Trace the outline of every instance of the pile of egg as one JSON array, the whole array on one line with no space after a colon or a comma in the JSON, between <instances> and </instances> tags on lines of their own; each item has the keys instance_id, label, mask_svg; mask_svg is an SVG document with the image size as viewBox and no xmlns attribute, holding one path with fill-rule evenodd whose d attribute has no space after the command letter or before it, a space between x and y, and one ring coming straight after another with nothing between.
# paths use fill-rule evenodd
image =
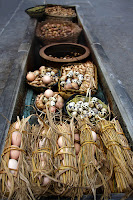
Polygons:
<instances>
[{"instance_id":1,"label":"pile of egg","mask_svg":"<svg viewBox=\"0 0 133 200\"><path fill-rule=\"evenodd\" d=\"M97 84L95 74L96 76L96 68L94 64L92 62L88 61L87 62L82 64L82 63L66 66L65 65L62 67L62 71L61 75L60 82L61 89L69 90L70 89L78 90L86 92L89 87L91 87L92 90L97 88Z\"/></svg>"},{"instance_id":2,"label":"pile of egg","mask_svg":"<svg viewBox=\"0 0 133 200\"><path fill-rule=\"evenodd\" d=\"M92 76L93 74L88 71L89 67L86 67L86 63L84 64L76 64L62 67L62 72L61 76L62 75L60 79L60 86L64 88L65 90L69 89L73 89L76 90L80 89L80 88L82 84L85 80L84 76L88 75L90 78L90 74Z\"/></svg>"},{"instance_id":3,"label":"pile of egg","mask_svg":"<svg viewBox=\"0 0 133 200\"><path fill-rule=\"evenodd\" d=\"M10 158L8 164L8 168L9 168L11 173L14 174L18 167L18 160L20 155L20 151L19 149L21 145L21 139L22 137L20 132L19 131L19 126L20 126L19 122L16 122L15 125L16 132L15 130L12 134L11 143Z\"/></svg>"},{"instance_id":4,"label":"pile of egg","mask_svg":"<svg viewBox=\"0 0 133 200\"><path fill-rule=\"evenodd\" d=\"M79 133L75 133L74 136L74 144L76 156L78 156L80 149L80 143L79 145L80 141L80 137ZM63 136L59 136L57 143L58 143L59 148L63 148L63 142L64 144L63 140L64 142L64 137ZM63 149L61 149L60 152L61 153L63 154ZM65 152L67 152L67 146L65 149ZM64 157L62 154L62 159L63 161Z\"/></svg>"},{"instance_id":5,"label":"pile of egg","mask_svg":"<svg viewBox=\"0 0 133 200\"><path fill-rule=\"evenodd\" d=\"M60 96L58 92L54 92L50 89L48 89L43 93L41 93L41 94L37 96L35 103L37 108L43 112L46 113L46 106L48 107L50 112L55 112L57 108L58 109L62 109L64 105L64 101L62 97Z\"/></svg>"},{"instance_id":6,"label":"pile of egg","mask_svg":"<svg viewBox=\"0 0 133 200\"><path fill-rule=\"evenodd\" d=\"M60 78L60 86L64 87L64 89L71 89L78 90L80 86L81 85L84 78L84 76L77 71L74 71L72 70L70 71L64 75Z\"/></svg>"},{"instance_id":7,"label":"pile of egg","mask_svg":"<svg viewBox=\"0 0 133 200\"><path fill-rule=\"evenodd\" d=\"M90 101L91 102L86 101L86 99L84 98L82 98L82 101L78 101L75 103L72 99L71 102L67 103L67 104L66 108L68 112L69 112L72 117L75 117L80 116L81 119L85 118L83 117L87 117L89 118L91 122L95 122L96 120L100 118L104 118L107 114L108 112L107 108L103 107L103 104L101 104L98 98L94 97L92 97Z\"/></svg>"},{"instance_id":8,"label":"pile of egg","mask_svg":"<svg viewBox=\"0 0 133 200\"><path fill-rule=\"evenodd\" d=\"M75 132L74 137L74 144L76 156L77 158L80 151L81 148L80 143L80 134L77 132ZM63 146L63 141L64 137L63 136L59 136L57 143L58 143L59 148L62 148ZM93 131L92 132L92 137L94 142L96 142L97 138L97 134ZM63 149L62 149L59 151L63 153ZM95 154L95 150L94 148L94 152ZM62 158L63 159L64 159L63 155ZM67 147L66 150L67 152Z\"/></svg>"},{"instance_id":9,"label":"pile of egg","mask_svg":"<svg viewBox=\"0 0 133 200\"><path fill-rule=\"evenodd\" d=\"M40 155L40 167L42 170L45 169L46 166L49 161L49 159L47 155L47 153L41 152ZM39 180L41 185L43 186L47 186L51 181L48 177L39 175ZM46 138L44 136L44 138L40 140L38 146L39 150L43 149L44 150L46 142ZM43 135L45 133L45 129L42 133Z\"/></svg>"},{"instance_id":10,"label":"pile of egg","mask_svg":"<svg viewBox=\"0 0 133 200\"><path fill-rule=\"evenodd\" d=\"M49 67L42 66L38 69L40 70L36 70L33 72L28 72L26 77L29 84L35 86L41 86L43 87L52 85L58 82L58 71L57 69L53 69Z\"/></svg>"}]
</instances>

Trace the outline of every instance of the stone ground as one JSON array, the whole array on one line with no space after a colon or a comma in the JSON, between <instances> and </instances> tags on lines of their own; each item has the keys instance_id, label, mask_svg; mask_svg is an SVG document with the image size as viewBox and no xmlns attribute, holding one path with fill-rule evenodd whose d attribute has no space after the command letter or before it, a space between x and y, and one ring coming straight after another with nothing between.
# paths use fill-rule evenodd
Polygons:
<instances>
[{"instance_id":1,"label":"stone ground","mask_svg":"<svg viewBox=\"0 0 133 200\"><path fill-rule=\"evenodd\" d=\"M5 0L0 0L0 64L0 95L2 95L7 79L10 74L11 69L13 64L16 57L17 52L22 40L29 21L29 17L24 11L26 8L44 3L64 4L69 5L79 5L82 12L83 21L89 24L90 30L98 39L110 61L112 70L116 77L119 84L123 86L133 102L133 74L132 70L133 56L133 41L132 43L133 35L133 21L132 23L133 15L133 1L131 0L127 1L123 0L97 0L64 0L66 1L58 0L37 0L39 1L31 0L11 0L13 1Z\"/></svg>"}]
</instances>

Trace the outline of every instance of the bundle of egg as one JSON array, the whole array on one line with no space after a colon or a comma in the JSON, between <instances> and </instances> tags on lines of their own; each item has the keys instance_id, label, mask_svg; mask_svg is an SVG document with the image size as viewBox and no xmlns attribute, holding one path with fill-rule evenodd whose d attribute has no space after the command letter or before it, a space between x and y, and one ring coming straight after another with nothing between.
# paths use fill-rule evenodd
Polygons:
<instances>
[{"instance_id":1,"label":"bundle of egg","mask_svg":"<svg viewBox=\"0 0 133 200\"><path fill-rule=\"evenodd\" d=\"M57 69L54 68L54 69L50 67L41 66L39 69L40 70L36 70L33 72L28 72L26 77L29 85L31 85L37 87L48 87L53 85L57 83L58 82L58 78L59 74Z\"/></svg>"},{"instance_id":2,"label":"bundle of egg","mask_svg":"<svg viewBox=\"0 0 133 200\"><path fill-rule=\"evenodd\" d=\"M45 9L45 13L49 15L59 16L62 17L60 16L65 17L75 17L76 15L75 11L71 8L65 8L61 6L52 6L50 7L46 7Z\"/></svg>"},{"instance_id":3,"label":"bundle of egg","mask_svg":"<svg viewBox=\"0 0 133 200\"><path fill-rule=\"evenodd\" d=\"M74 141L74 123L72 129L72 123L71 121L71 125L66 123L62 123L61 120L57 126L56 124L56 132L58 133L57 135L53 129L55 138L58 144L54 145L54 158L55 174L55 178L60 181L59 183L57 182L54 187L54 189L57 195L61 195L69 197L73 197L77 195L79 180L79 176L78 172L76 155L77 153L77 156L80 150L80 145L76 142L75 144ZM79 138L80 137L76 138L79 139ZM75 145L75 149L74 147Z\"/></svg>"},{"instance_id":4,"label":"bundle of egg","mask_svg":"<svg viewBox=\"0 0 133 200\"><path fill-rule=\"evenodd\" d=\"M53 176L53 166L52 151L51 140L52 142L50 128L47 124L46 126L45 121L42 126L41 123L39 126L37 125L32 126L31 133L29 137L28 138L28 146L32 149L28 152L31 152L31 155L28 156L28 158L30 165L31 172L30 180L31 188L35 197L44 195L44 193L48 192L48 190L51 184L51 180L49 177Z\"/></svg>"},{"instance_id":5,"label":"bundle of egg","mask_svg":"<svg viewBox=\"0 0 133 200\"><path fill-rule=\"evenodd\" d=\"M100 188L101 187L104 192L104 196L108 195L109 191L108 183L108 179L111 174L111 171L109 166L107 162L106 164L106 159L107 159L104 151L102 143L99 136L94 130L94 126L90 127L88 124L89 120L86 118L82 119L79 119L78 122L80 129L80 136L81 150L79 153L79 163L81 171L81 184L83 188L83 191L87 194L92 194L92 192L95 197L96 193L96 189Z\"/></svg>"},{"instance_id":6,"label":"bundle of egg","mask_svg":"<svg viewBox=\"0 0 133 200\"><path fill-rule=\"evenodd\" d=\"M88 88L93 89L91 90L97 89L97 84L96 75L96 67L89 61L83 64L82 63L78 64L73 64L62 67L62 72L60 80L61 91L66 90L79 90L79 92L86 92Z\"/></svg>"},{"instance_id":7,"label":"bundle of egg","mask_svg":"<svg viewBox=\"0 0 133 200\"><path fill-rule=\"evenodd\" d=\"M21 120L20 122L19 118L17 121L10 126L8 134L3 152L1 156L0 171L0 197L2 194L2 198L5 194L6 198L8 195L9 199L13 195L14 195L14 199L20 199L21 195L21 199L25 199L29 195L28 192L29 183L28 180L29 176L26 159L26 134L22 134L22 133L27 131L28 133L28 125L26 125L25 120ZM25 178L23 180L22 176L23 177ZM32 191L31 194L32 196Z\"/></svg>"},{"instance_id":8,"label":"bundle of egg","mask_svg":"<svg viewBox=\"0 0 133 200\"><path fill-rule=\"evenodd\" d=\"M68 102L67 101L66 107L67 113L71 116L76 117L80 117L82 120L84 117L88 117L92 123L95 123L95 121L101 118L105 118L108 114L107 104L106 106L101 100L96 97L93 97L89 99L89 97L79 96L81 95L76 95L73 99Z\"/></svg>"},{"instance_id":9,"label":"bundle of egg","mask_svg":"<svg viewBox=\"0 0 133 200\"><path fill-rule=\"evenodd\" d=\"M10 153L10 158L8 164L8 168L11 169L13 169L9 171L13 174L16 174L16 170L18 169L18 162L21 150L21 148L20 150L22 136L20 132L19 131L19 124L20 126L19 122L16 122L15 125L14 124L16 130L12 132L11 137L11 143L10 150L11 148Z\"/></svg>"},{"instance_id":10,"label":"bundle of egg","mask_svg":"<svg viewBox=\"0 0 133 200\"><path fill-rule=\"evenodd\" d=\"M58 109L62 109L64 105L64 101L62 97L60 96L58 92L53 92L52 90L48 89L43 93L39 94L36 98L35 104L38 109L43 112L46 113L46 106L47 106L50 112L55 112L57 108Z\"/></svg>"}]
</instances>

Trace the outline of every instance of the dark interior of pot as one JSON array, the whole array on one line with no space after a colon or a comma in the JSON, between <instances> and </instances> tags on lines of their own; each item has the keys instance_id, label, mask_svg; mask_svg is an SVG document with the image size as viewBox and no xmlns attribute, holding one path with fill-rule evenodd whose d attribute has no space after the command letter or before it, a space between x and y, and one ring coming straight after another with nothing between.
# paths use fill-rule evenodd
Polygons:
<instances>
[{"instance_id":1,"label":"dark interior of pot","mask_svg":"<svg viewBox=\"0 0 133 200\"><path fill-rule=\"evenodd\" d=\"M86 46L78 44L72 43L56 43L58 44L54 44L48 45L44 47L40 50L40 56L45 59L48 60L56 62L73 62L78 60L82 60L88 57L90 53L90 51Z\"/></svg>"},{"instance_id":2,"label":"dark interior of pot","mask_svg":"<svg viewBox=\"0 0 133 200\"><path fill-rule=\"evenodd\" d=\"M47 56L52 55L50 56L56 57L58 58L63 57L70 54L71 52L76 53L78 52L80 54L76 56L82 55L86 52L84 48L80 46L72 44L58 44L56 45L51 46L47 48L46 48L44 52Z\"/></svg>"}]
</instances>

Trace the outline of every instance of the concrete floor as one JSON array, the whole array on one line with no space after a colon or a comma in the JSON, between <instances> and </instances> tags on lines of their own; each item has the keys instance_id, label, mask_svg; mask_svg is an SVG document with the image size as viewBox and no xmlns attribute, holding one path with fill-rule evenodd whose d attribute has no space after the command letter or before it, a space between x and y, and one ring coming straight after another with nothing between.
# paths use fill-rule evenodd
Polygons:
<instances>
[{"instance_id":1,"label":"concrete floor","mask_svg":"<svg viewBox=\"0 0 133 200\"><path fill-rule=\"evenodd\" d=\"M6 82L11 70L13 64L16 57L15 56L23 38L26 29L28 24L29 16L23 11L29 7L37 5L35 4L52 3L57 4L76 5L80 6L81 11L84 22L88 24L90 28L90 32L96 37L103 48L110 61L113 72L119 84L123 86L133 102L133 74L132 70L133 56L133 21L132 23L133 15L133 1L131 0L127 1L123 0L97 0L77 0L68 0L64 1L60 0L45 0L47 1L39 0L37 2L34 0L11 0L13 1L5 0L0 0L0 64L0 96L4 89Z\"/></svg>"}]
</instances>

